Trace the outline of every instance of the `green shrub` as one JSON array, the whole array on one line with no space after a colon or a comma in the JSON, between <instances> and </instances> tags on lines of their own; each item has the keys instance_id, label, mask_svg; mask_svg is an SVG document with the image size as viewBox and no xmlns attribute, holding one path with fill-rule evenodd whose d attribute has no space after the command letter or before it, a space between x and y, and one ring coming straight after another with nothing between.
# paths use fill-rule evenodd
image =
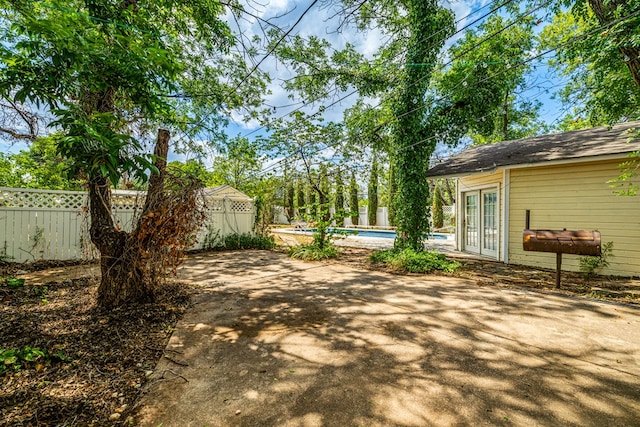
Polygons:
<instances>
[{"instance_id":1,"label":"green shrub","mask_svg":"<svg viewBox=\"0 0 640 427\"><path fill-rule=\"evenodd\" d=\"M253 235L248 233L239 234L235 233L224 237L224 249L273 249L275 246L275 239L271 236L269 236L258 234Z\"/></svg>"},{"instance_id":2,"label":"green shrub","mask_svg":"<svg viewBox=\"0 0 640 427\"><path fill-rule=\"evenodd\" d=\"M235 250L258 249L273 249L275 246L275 240L272 236L268 236L260 234L242 233L236 233L221 237L218 231L214 233L210 232L205 239L203 246L204 250Z\"/></svg>"},{"instance_id":3,"label":"green shrub","mask_svg":"<svg viewBox=\"0 0 640 427\"><path fill-rule=\"evenodd\" d=\"M612 252L613 248L613 242L608 242L603 244L601 250L601 256L581 256L579 259L579 266L580 270L587 276L591 276L605 268L609 266L609 257L613 256Z\"/></svg>"},{"instance_id":4,"label":"green shrub","mask_svg":"<svg viewBox=\"0 0 640 427\"><path fill-rule=\"evenodd\" d=\"M393 249L374 252L370 257L370 261L377 263L384 263L395 270L416 273L428 273L435 270L451 273L458 269L462 265L458 262L448 260L445 255L434 251L422 251L418 252L410 248L401 250Z\"/></svg>"},{"instance_id":5,"label":"green shrub","mask_svg":"<svg viewBox=\"0 0 640 427\"><path fill-rule=\"evenodd\" d=\"M322 247L314 244L297 246L290 248L288 253L291 258L293 258L314 261L326 259L335 258L339 253L338 249L331 243L327 243Z\"/></svg>"}]
</instances>

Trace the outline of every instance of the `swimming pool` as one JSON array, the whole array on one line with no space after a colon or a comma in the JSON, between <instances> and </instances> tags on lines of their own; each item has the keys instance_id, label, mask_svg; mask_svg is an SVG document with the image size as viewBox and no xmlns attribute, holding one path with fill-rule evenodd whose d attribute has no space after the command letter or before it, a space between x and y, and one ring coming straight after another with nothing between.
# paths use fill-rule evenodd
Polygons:
<instances>
[{"instance_id":1,"label":"swimming pool","mask_svg":"<svg viewBox=\"0 0 640 427\"><path fill-rule=\"evenodd\" d=\"M336 232L341 234L352 235L362 237L382 238L395 239L396 237L396 232L392 230L382 230L360 229L334 228L329 228L329 232ZM449 240L453 238L452 236L441 233L431 233L428 238L431 240ZM317 231L315 228L300 228L296 229L282 230L284 231L297 233L310 234Z\"/></svg>"}]
</instances>

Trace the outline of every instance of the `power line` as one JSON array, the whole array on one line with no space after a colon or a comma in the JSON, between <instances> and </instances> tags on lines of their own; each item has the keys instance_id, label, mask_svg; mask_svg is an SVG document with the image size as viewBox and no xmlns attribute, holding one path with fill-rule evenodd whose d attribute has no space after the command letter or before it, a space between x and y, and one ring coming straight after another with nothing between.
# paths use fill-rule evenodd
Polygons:
<instances>
[{"instance_id":1,"label":"power line","mask_svg":"<svg viewBox=\"0 0 640 427\"><path fill-rule=\"evenodd\" d=\"M512 2L514 0L507 0L494 7L488 12L484 14L470 23L462 27L453 33L449 38L450 38L458 34L467 29L481 20L494 13L504 6ZM327 109L341 102L351 96L359 92L357 88L329 105L328 107L323 106L314 116ZM303 104L299 107L273 120L276 121L291 115L297 111L316 102L322 98L316 98ZM459 23L483 9L484 9L490 5L488 4L480 8L455 21L455 25ZM442 29L437 32L431 34L425 38L421 39L419 43L423 43L431 39L444 31L446 29ZM244 138L254 134L267 127L269 125L263 125L243 135ZM387 74L382 76L383 78L391 74L390 70Z\"/></svg>"},{"instance_id":2,"label":"power line","mask_svg":"<svg viewBox=\"0 0 640 427\"><path fill-rule=\"evenodd\" d=\"M442 65L439 69L443 69L457 60L469 54L476 48L505 31L527 16L533 13L551 2L553 0L547 0L546 2L539 5L520 15L510 23L499 30L489 35L473 45L454 58ZM322 107L321 112L339 103L358 92L357 88L341 97L327 106ZM414 109L406 112L399 116L393 118L396 119L401 118L408 114L412 113L417 110ZM411 83L408 87L410 87L419 83L427 77L423 78ZM392 121L388 120L377 126L379 128L387 125ZM265 128L263 127L244 135L245 137L255 132L260 129ZM374 108L381 106L381 102L371 107ZM312 117L320 113L319 111L310 117ZM507 70L513 68L508 66ZM492 11L498 10L495 7ZM483 16L488 16L488 13ZM477 83L483 82L483 80ZM503 5L507 3L506 1ZM458 31L459 33L462 29Z\"/></svg>"},{"instance_id":3,"label":"power line","mask_svg":"<svg viewBox=\"0 0 640 427\"><path fill-rule=\"evenodd\" d=\"M473 85L476 86L509 71L514 68L519 67L545 56L549 53L568 46L607 28L634 17L640 14L640 9L628 15L617 19L606 24L600 26L584 34L575 37L552 48L546 50L501 71L478 81ZM438 138L440 135L433 135L414 143L400 148L401 149L409 149L428 141ZM272 171L278 165L293 157L291 154L268 168ZM337 141L336 143L330 144L312 154L312 155L330 148L334 148L342 141ZM404 113L404 115L418 111L426 107L421 106ZM382 125L391 124L390 120ZM441 101L445 97L440 97L437 101ZM489 116L483 116L484 119ZM258 173L262 174L263 170ZM396 120L398 117L394 117Z\"/></svg>"}]
</instances>

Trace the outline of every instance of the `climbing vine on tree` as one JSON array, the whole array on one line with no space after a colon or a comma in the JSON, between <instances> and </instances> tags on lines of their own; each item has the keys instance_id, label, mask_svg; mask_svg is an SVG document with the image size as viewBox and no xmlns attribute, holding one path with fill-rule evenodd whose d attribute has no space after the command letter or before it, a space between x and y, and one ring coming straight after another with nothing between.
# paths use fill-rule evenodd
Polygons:
<instances>
[{"instance_id":1,"label":"climbing vine on tree","mask_svg":"<svg viewBox=\"0 0 640 427\"><path fill-rule=\"evenodd\" d=\"M401 249L410 248L419 251L424 250L423 241L429 231L429 186L425 177L431 155L435 149L436 141L424 123L425 97L439 52L453 27L453 17L451 12L439 6L437 1L430 0L407 0L408 25L411 34L407 43L407 53L404 66L404 73L399 93L393 101L393 113L395 120L392 131L392 159L397 190L394 200L397 224L397 236L394 247ZM426 45L422 41L425 34L434 34Z\"/></svg>"}]
</instances>

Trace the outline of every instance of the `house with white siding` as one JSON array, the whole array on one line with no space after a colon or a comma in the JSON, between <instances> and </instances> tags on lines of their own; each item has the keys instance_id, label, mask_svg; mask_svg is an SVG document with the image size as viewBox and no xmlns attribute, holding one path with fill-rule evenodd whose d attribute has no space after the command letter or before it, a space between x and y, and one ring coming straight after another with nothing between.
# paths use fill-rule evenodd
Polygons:
<instances>
[{"instance_id":1,"label":"house with white siding","mask_svg":"<svg viewBox=\"0 0 640 427\"><path fill-rule=\"evenodd\" d=\"M456 245L458 250L492 258L508 263L555 269L555 254L540 252L524 252L523 247L523 233L528 210L531 229L570 230L598 230L601 234L602 243L613 242L612 256L607 267L601 274L628 276L640 276L640 194L636 196L619 195L610 181L621 175L621 164L640 150L640 122L631 122L611 126L554 134L473 147L431 168L427 173L428 179L455 178L457 198ZM563 269L575 271L579 270L579 256L568 254L563 262ZM640 186L639 177L633 177L630 182Z\"/></svg>"}]
</instances>

